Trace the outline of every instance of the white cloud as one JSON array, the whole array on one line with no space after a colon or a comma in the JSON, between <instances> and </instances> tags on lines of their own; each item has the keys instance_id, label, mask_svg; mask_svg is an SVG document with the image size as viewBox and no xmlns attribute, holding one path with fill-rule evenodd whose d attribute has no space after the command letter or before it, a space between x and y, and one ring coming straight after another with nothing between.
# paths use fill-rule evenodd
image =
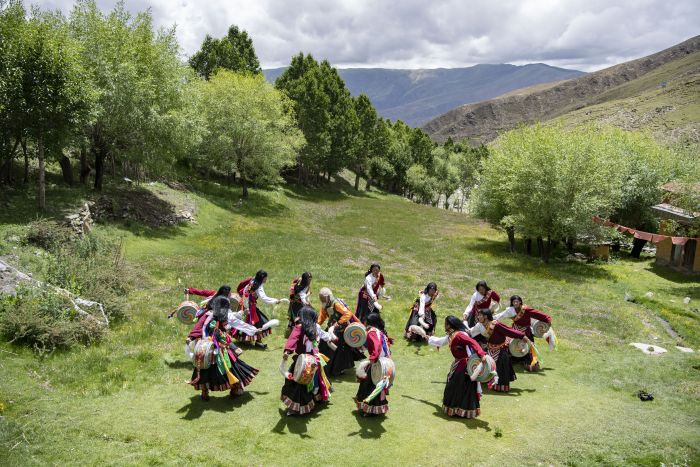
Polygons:
<instances>
[{"instance_id":1,"label":"white cloud","mask_svg":"<svg viewBox=\"0 0 700 467\"><path fill-rule=\"evenodd\" d=\"M188 55L196 51L207 33L216 37L224 36L230 24L236 24L252 36L257 53L264 67L285 66L298 51L312 53L317 59L326 58L338 66L377 66L399 68L422 68L468 66L478 63L523 63L540 62L590 71L658 51L696 35L700 21L700 4L695 0L623 0L614 2L603 0L473 0L468 2L457 0L430 1L418 0L300 0L296 1L274 0L127 0L126 7L133 12L151 7L156 25L166 27L177 24L177 34L184 53ZM34 3L43 8L59 8L67 13L72 5L72 0L42 0ZM107 10L114 6L115 0L97 0L100 7Z\"/></svg>"}]
</instances>

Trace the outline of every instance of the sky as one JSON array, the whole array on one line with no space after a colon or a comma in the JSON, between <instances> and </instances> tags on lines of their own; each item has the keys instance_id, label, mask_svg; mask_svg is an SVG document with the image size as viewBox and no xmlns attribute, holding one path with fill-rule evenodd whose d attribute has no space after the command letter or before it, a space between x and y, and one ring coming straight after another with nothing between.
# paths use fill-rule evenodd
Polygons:
<instances>
[{"instance_id":1,"label":"sky","mask_svg":"<svg viewBox=\"0 0 700 467\"><path fill-rule=\"evenodd\" d=\"M134 13L150 8L156 25L160 27L175 26L183 56L189 56L198 49L206 34L222 37L232 23L249 32L263 68L284 67L299 50L327 60L337 67L432 68L453 68L485 63L540 63L586 71L593 71L659 51L700 34L700 0L371 0L125 0L126 9ZM59 9L66 13L70 11L74 0L24 0L45 9ZM115 0L96 0L101 9L108 11L115 5Z\"/></svg>"}]
</instances>

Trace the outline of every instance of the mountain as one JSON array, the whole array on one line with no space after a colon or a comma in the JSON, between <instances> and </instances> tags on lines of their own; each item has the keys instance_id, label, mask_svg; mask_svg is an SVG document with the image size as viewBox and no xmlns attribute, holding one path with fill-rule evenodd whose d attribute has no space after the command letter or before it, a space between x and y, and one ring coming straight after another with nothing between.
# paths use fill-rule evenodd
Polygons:
<instances>
[{"instance_id":1,"label":"mountain","mask_svg":"<svg viewBox=\"0 0 700 467\"><path fill-rule=\"evenodd\" d=\"M489 142L500 134L522 123L542 122L555 119L569 125L598 121L630 129L647 128L663 139L676 139L687 136L697 140L700 136L700 35L657 53L566 81L535 86L510 92L496 98L458 107L428 122L422 127L434 140L443 141L449 137L457 140L468 138L474 142Z\"/></svg>"},{"instance_id":2,"label":"mountain","mask_svg":"<svg viewBox=\"0 0 700 467\"><path fill-rule=\"evenodd\" d=\"M418 126L456 106L491 98L522 87L568 79L583 75L583 72L559 68L539 63L520 66L505 64L483 64L465 68L404 70L400 69L366 68L338 69L352 95L367 94L380 115L391 120L400 119L412 126ZM262 70L266 78L271 83L284 72L285 68Z\"/></svg>"}]
</instances>

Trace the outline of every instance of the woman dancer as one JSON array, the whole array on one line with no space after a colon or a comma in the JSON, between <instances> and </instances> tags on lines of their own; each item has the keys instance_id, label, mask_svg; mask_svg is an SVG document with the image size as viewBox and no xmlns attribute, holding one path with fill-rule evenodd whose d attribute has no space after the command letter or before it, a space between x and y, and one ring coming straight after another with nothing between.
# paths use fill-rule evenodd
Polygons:
<instances>
[{"instance_id":1,"label":"woman dancer","mask_svg":"<svg viewBox=\"0 0 700 467\"><path fill-rule=\"evenodd\" d=\"M364 283L359 292L357 306L355 314L358 319L362 321L373 311L381 312L382 306L378 303L379 297L384 293L383 288L385 284L384 277L380 271L380 264L372 264L365 275Z\"/></svg>"},{"instance_id":2,"label":"woman dancer","mask_svg":"<svg viewBox=\"0 0 700 467\"><path fill-rule=\"evenodd\" d=\"M534 342L534 337L531 330L532 320L542 321L551 324L552 318L548 315L531 307L524 305L521 297L517 295L510 296L510 306L504 311L498 314L493 318L497 321L501 321L507 318L513 319L512 327L517 330L525 333L530 340ZM540 365L534 353L534 347L531 347L530 353L523 357L513 359L517 361L522 361L526 371L535 372L540 370Z\"/></svg>"},{"instance_id":3,"label":"woman dancer","mask_svg":"<svg viewBox=\"0 0 700 467\"><path fill-rule=\"evenodd\" d=\"M184 291L186 295L193 295L205 297L207 298L200 303L200 308L196 315L196 319L207 311L211 310L210 304L213 299L219 296L222 296L231 299L233 298L231 291L231 287L227 285L222 285L218 290L214 290L191 288L185 288ZM239 303L235 302L235 307L239 307Z\"/></svg>"},{"instance_id":4,"label":"woman dancer","mask_svg":"<svg viewBox=\"0 0 700 467\"><path fill-rule=\"evenodd\" d=\"M429 344L438 347L449 345L454 359L448 375L443 397L443 411L449 416L455 416L465 418L474 418L480 415L481 386L479 382L471 380L467 373L467 363L471 355L475 352L485 364L486 354L477 342L468 335L465 324L454 316L446 316L445 321L445 329L447 336L441 338L429 337Z\"/></svg>"},{"instance_id":5,"label":"woman dancer","mask_svg":"<svg viewBox=\"0 0 700 467\"><path fill-rule=\"evenodd\" d=\"M201 390L201 398L205 401L209 401L209 391L222 391L230 389L230 397L242 394L245 386L249 385L259 370L248 365L236 355L237 348L233 345L225 327L230 309L230 301L224 297L218 297L212 301L212 310L201 317L202 325L198 322L190 336L197 336L196 328L202 331L199 338L212 340L216 349L214 360L209 368L203 369L195 369L189 382L196 390Z\"/></svg>"},{"instance_id":6,"label":"woman dancer","mask_svg":"<svg viewBox=\"0 0 700 467\"><path fill-rule=\"evenodd\" d=\"M321 342L319 346L320 351L330 358L325 369L326 373L336 377L343 374L345 370L354 367L354 362L363 358L362 353L348 345L343 338L344 331L350 322L359 322L343 300L334 297L332 292L329 288L325 287L319 291L319 298L321 303L321 307L318 319L318 324L322 326L327 319L329 321L327 332L334 334L338 342L336 350L331 350L326 343Z\"/></svg>"},{"instance_id":7,"label":"woman dancer","mask_svg":"<svg viewBox=\"0 0 700 467\"><path fill-rule=\"evenodd\" d=\"M471 298L469 303L464 312L464 319L466 322L467 327L472 328L477 322L477 316L479 311L484 309L494 311L498 309L500 300L499 294L488 286L486 282L482 280L476 284L475 291ZM482 336L477 336L476 340L481 343L486 342Z\"/></svg>"},{"instance_id":8,"label":"woman dancer","mask_svg":"<svg viewBox=\"0 0 700 467\"><path fill-rule=\"evenodd\" d=\"M310 301L309 299L311 291L310 287L312 279L312 274L309 272L305 272L299 277L295 278L291 285L289 298L290 302L288 310L288 332L293 327L298 316L299 310L306 305L310 305Z\"/></svg>"},{"instance_id":9,"label":"woman dancer","mask_svg":"<svg viewBox=\"0 0 700 467\"><path fill-rule=\"evenodd\" d=\"M358 410L364 416L386 414L389 410L387 398L389 391L389 387L383 388L378 395L370 400L365 401L372 393L376 387L368 373L370 365L378 361L380 357L392 358L390 348L391 340L386 334L384 322L378 313L370 313L363 323L367 329L367 339L365 345L369 354L369 365L360 371L358 376L359 384L358 390L354 399Z\"/></svg>"},{"instance_id":10,"label":"woman dancer","mask_svg":"<svg viewBox=\"0 0 700 467\"><path fill-rule=\"evenodd\" d=\"M251 337L246 334L240 333L235 334L237 339L250 342L254 342L256 347L266 349L267 345L262 342L262 339L271 333L270 324L274 324L258 307L258 301L271 305L275 305L281 302L288 302L288 299L279 299L268 297L264 290L264 285L269 275L263 270L259 270L254 277L242 281L237 287L237 291L242 300L245 320L245 322L263 330L254 337Z\"/></svg>"},{"instance_id":11,"label":"woman dancer","mask_svg":"<svg viewBox=\"0 0 700 467\"><path fill-rule=\"evenodd\" d=\"M523 339L530 344L530 341L524 333L511 328L499 322L494 320L491 310L480 310L477 316L478 322L474 327L469 328L469 332L472 337L480 335L486 339L488 353L496 362L497 376L489 384L489 388L501 392L508 392L510 389L510 382L515 381L517 378L512 366L510 353L508 348L509 338L514 339Z\"/></svg>"},{"instance_id":12,"label":"woman dancer","mask_svg":"<svg viewBox=\"0 0 700 467\"><path fill-rule=\"evenodd\" d=\"M410 316L405 328L405 338L411 341L426 340L433 334L436 322L436 315L433 310L432 306L438 295L437 285L433 282L429 282L414 303Z\"/></svg>"},{"instance_id":13,"label":"woman dancer","mask_svg":"<svg viewBox=\"0 0 700 467\"><path fill-rule=\"evenodd\" d=\"M324 356L318 352L318 338L331 342L334 338L331 334L323 332L317 322L317 314L310 306L304 306L299 313L299 318L285 344L282 365L292 356L292 362L281 392L281 400L287 408L286 415L303 415L311 412L315 406L316 402L325 402L329 400L332 387L325 374L323 367L325 363ZM295 382L289 375L293 373L297 359L303 354L310 354L316 358L317 366L312 382L307 385Z\"/></svg>"}]
</instances>

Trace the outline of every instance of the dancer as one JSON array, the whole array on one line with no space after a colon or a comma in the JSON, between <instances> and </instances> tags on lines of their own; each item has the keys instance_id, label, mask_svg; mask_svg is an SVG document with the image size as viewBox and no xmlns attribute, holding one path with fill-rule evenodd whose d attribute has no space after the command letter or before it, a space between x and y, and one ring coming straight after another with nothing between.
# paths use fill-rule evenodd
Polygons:
<instances>
[{"instance_id":1,"label":"dancer","mask_svg":"<svg viewBox=\"0 0 700 467\"><path fill-rule=\"evenodd\" d=\"M318 324L322 326L327 319L329 321L327 331L335 336L338 342L336 351L331 350L325 342L320 343L319 348L321 352L330 358L325 369L326 373L336 377L343 374L346 369L353 368L355 361L364 358L360 351L349 346L342 337L349 322L358 322L358 320L349 308L344 301L335 297L329 288L325 287L319 291L319 298L321 303L321 307L318 319Z\"/></svg>"},{"instance_id":2,"label":"dancer","mask_svg":"<svg viewBox=\"0 0 700 467\"><path fill-rule=\"evenodd\" d=\"M286 416L303 415L311 412L315 406L316 402L328 402L332 388L325 374L323 367L326 358L318 352L318 338L322 339L328 342L333 342L333 335L323 332L317 322L317 315L314 309L309 306L304 306L299 313L299 318L285 344L281 369L284 369L285 362L293 355L291 365L285 374L286 378L281 393L281 400L287 408ZM293 380L291 375L293 374L297 360L304 354L311 355L316 361L315 371L312 380L307 384L301 384Z\"/></svg>"},{"instance_id":3,"label":"dancer","mask_svg":"<svg viewBox=\"0 0 700 467\"><path fill-rule=\"evenodd\" d=\"M359 388L354 399L358 410L363 416L386 414L389 409L388 402L386 397L389 392L389 387L384 387L379 394L369 399L376 388L369 374L370 365L378 361L380 357L392 358L390 348L391 340L386 334L384 322L378 313L370 313L365 319L363 323L367 329L367 340L365 344L369 354L369 362L358 373Z\"/></svg>"},{"instance_id":4,"label":"dancer","mask_svg":"<svg viewBox=\"0 0 700 467\"><path fill-rule=\"evenodd\" d=\"M199 321L189 336L198 335L196 328L203 331L199 339L211 341L216 350L210 353L213 360L208 368L194 369L190 383L197 390L201 390L201 398L205 401L209 401L209 391L222 391L230 389L230 396L234 397L243 393L244 389L253 379L258 372L258 370L248 365L237 356L237 348L233 345L225 327L230 309L230 301L225 297L218 297L212 301L212 310L201 317L202 326Z\"/></svg>"},{"instance_id":5,"label":"dancer","mask_svg":"<svg viewBox=\"0 0 700 467\"><path fill-rule=\"evenodd\" d=\"M432 306L438 295L437 285L433 282L429 282L414 303L411 313L405 328L405 338L411 341L426 340L433 334L436 322L436 315Z\"/></svg>"},{"instance_id":6,"label":"dancer","mask_svg":"<svg viewBox=\"0 0 700 467\"><path fill-rule=\"evenodd\" d=\"M429 337L429 344L439 348L449 344L454 360L449 371L443 397L443 411L449 416L455 416L465 418L474 418L480 415L481 384L473 380L467 374L467 361L473 353L477 354L486 365L486 354L478 343L467 334L467 329L463 322L454 316L446 316L445 321L445 329L447 336L441 338Z\"/></svg>"},{"instance_id":7,"label":"dancer","mask_svg":"<svg viewBox=\"0 0 700 467\"><path fill-rule=\"evenodd\" d=\"M376 310L380 313L382 306L378 303L379 297L383 295L385 282L384 277L380 271L380 265L375 263L371 265L365 276L364 283L359 292L357 306L355 314L360 321L364 320L368 314Z\"/></svg>"},{"instance_id":8,"label":"dancer","mask_svg":"<svg viewBox=\"0 0 700 467\"><path fill-rule=\"evenodd\" d=\"M551 324L552 318L548 315L531 307L524 305L521 297L517 295L510 296L510 306L504 311L494 316L495 321L502 321L507 318L512 318L513 321L512 326L516 330L524 332L530 340L534 342L534 338L531 327L533 319ZM534 347L531 346L530 351L526 356L519 358L513 358L517 361L522 361L526 371L535 372L540 370L540 365Z\"/></svg>"},{"instance_id":9,"label":"dancer","mask_svg":"<svg viewBox=\"0 0 700 467\"><path fill-rule=\"evenodd\" d=\"M279 299L268 297L264 290L264 285L267 280L268 274L263 270L259 270L254 277L246 279L240 283L237 288L238 293L242 299L245 322L263 330L254 337L251 337L243 333L237 333L236 338L243 341L254 342L256 347L266 349L267 345L261 340L272 332L270 327L279 323L274 320L270 320L258 307L258 299L266 304L273 305L283 302L288 302L288 299Z\"/></svg>"},{"instance_id":10,"label":"dancer","mask_svg":"<svg viewBox=\"0 0 700 467\"><path fill-rule=\"evenodd\" d=\"M469 328L473 327L477 321L477 315L480 310L488 309L496 312L499 306L500 298L499 294L495 291L490 289L486 282L482 280L477 283L475 288L476 290L472 296L469 303L464 312L464 320ZM485 343L483 336L477 336L476 340L480 343Z\"/></svg>"},{"instance_id":11,"label":"dancer","mask_svg":"<svg viewBox=\"0 0 700 467\"><path fill-rule=\"evenodd\" d=\"M199 289L190 287L184 289L185 294L205 297L207 298L200 303L200 310L196 313L196 319L207 311L211 310L210 302L216 297L221 296L234 300L235 297L235 307L239 307L238 298L233 296L231 292L231 287L227 285L223 285L217 290Z\"/></svg>"},{"instance_id":12,"label":"dancer","mask_svg":"<svg viewBox=\"0 0 700 467\"><path fill-rule=\"evenodd\" d=\"M299 310L306 305L310 305L310 301L309 299L311 291L310 287L312 279L312 274L309 272L304 272L301 276L294 279L290 288L290 294L289 298L290 302L288 310L288 332L293 327L298 316Z\"/></svg>"},{"instance_id":13,"label":"dancer","mask_svg":"<svg viewBox=\"0 0 700 467\"><path fill-rule=\"evenodd\" d=\"M489 384L489 388L501 392L508 392L510 389L510 382L515 381L517 378L512 366L510 353L508 348L509 338L514 339L524 339L526 342L531 343L527 336L522 332L509 327L499 322L494 320L491 310L484 309L479 311L477 316L478 322L474 327L468 329L471 336L474 337L480 335L484 336L486 340L488 353L496 362L497 375Z\"/></svg>"}]
</instances>

